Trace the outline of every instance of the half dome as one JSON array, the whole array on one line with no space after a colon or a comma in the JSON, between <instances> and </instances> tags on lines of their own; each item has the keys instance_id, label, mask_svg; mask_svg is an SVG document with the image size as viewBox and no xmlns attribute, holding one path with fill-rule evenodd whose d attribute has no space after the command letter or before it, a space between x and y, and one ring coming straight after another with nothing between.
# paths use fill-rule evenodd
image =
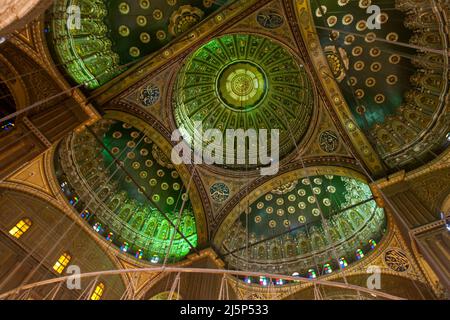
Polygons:
<instances>
[{"instance_id":1,"label":"half dome","mask_svg":"<svg viewBox=\"0 0 450 320\"><path fill-rule=\"evenodd\" d=\"M197 243L196 224L192 206L180 175L170 160L155 142L144 133L124 121L103 120L94 126L93 132L86 130L64 140L59 149L56 160L57 175L62 189L69 201L86 221L101 235L118 246L122 251L134 254L136 258L158 262L165 258L166 254L169 250L169 261L176 261L184 257Z\"/></svg>"},{"instance_id":2,"label":"half dome","mask_svg":"<svg viewBox=\"0 0 450 320\"><path fill-rule=\"evenodd\" d=\"M367 184L357 178L340 175L324 174L296 179L262 194L245 209L231 227L225 233L220 252L231 268L242 269L253 269L271 273L296 274L307 276L309 271L313 270L315 274L323 274L345 267L352 262L358 260L375 247L382 237L386 223L384 210L378 207Z\"/></svg>"}]
</instances>

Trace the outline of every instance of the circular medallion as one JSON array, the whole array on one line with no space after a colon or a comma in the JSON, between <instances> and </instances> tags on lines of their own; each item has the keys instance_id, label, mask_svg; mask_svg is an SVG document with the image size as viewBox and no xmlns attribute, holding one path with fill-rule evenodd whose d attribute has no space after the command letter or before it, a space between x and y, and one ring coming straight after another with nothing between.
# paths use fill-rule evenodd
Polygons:
<instances>
[{"instance_id":1,"label":"circular medallion","mask_svg":"<svg viewBox=\"0 0 450 320\"><path fill-rule=\"evenodd\" d=\"M320 148L324 151L328 153L331 153L337 150L339 141L338 136L334 131L328 130L323 132L322 132L319 137L319 142Z\"/></svg>"},{"instance_id":2,"label":"circular medallion","mask_svg":"<svg viewBox=\"0 0 450 320\"><path fill-rule=\"evenodd\" d=\"M144 9L144 10L149 8L150 6L150 0L139 0L139 4L142 9Z\"/></svg>"},{"instance_id":3,"label":"circular medallion","mask_svg":"<svg viewBox=\"0 0 450 320\"><path fill-rule=\"evenodd\" d=\"M210 195L213 200L217 202L221 203L228 199L230 192L229 187L225 184L220 182L213 184L210 188Z\"/></svg>"},{"instance_id":4,"label":"circular medallion","mask_svg":"<svg viewBox=\"0 0 450 320\"><path fill-rule=\"evenodd\" d=\"M125 37L129 36L130 32L129 28L127 26L123 25L122 24L119 28L119 34L123 37Z\"/></svg>"},{"instance_id":5,"label":"circular medallion","mask_svg":"<svg viewBox=\"0 0 450 320\"><path fill-rule=\"evenodd\" d=\"M242 61L233 63L227 66L221 71L217 80L218 95L224 104L226 106L235 111L249 111L258 107L267 94L267 79L262 69L255 64L249 61Z\"/></svg>"},{"instance_id":6,"label":"circular medallion","mask_svg":"<svg viewBox=\"0 0 450 320\"><path fill-rule=\"evenodd\" d=\"M387 266L391 269L397 272L404 272L408 271L410 267L410 263L408 258L406 254L402 251L398 249L390 249L385 252L384 257L384 261Z\"/></svg>"},{"instance_id":7,"label":"circular medallion","mask_svg":"<svg viewBox=\"0 0 450 320\"><path fill-rule=\"evenodd\" d=\"M160 91L159 87L155 85L150 85L142 89L140 94L139 99L142 104L147 107L152 105L156 103L159 99L161 94Z\"/></svg>"},{"instance_id":8,"label":"circular medallion","mask_svg":"<svg viewBox=\"0 0 450 320\"><path fill-rule=\"evenodd\" d=\"M269 10L261 10L258 14L256 18L258 23L265 28L270 29L274 29L278 28L283 25L284 21L282 15L277 12L273 10L267 9Z\"/></svg>"},{"instance_id":9,"label":"circular medallion","mask_svg":"<svg viewBox=\"0 0 450 320\"><path fill-rule=\"evenodd\" d=\"M127 4L129 3L123 2L119 4L119 12L124 15L129 13L130 9L129 5Z\"/></svg>"}]
</instances>

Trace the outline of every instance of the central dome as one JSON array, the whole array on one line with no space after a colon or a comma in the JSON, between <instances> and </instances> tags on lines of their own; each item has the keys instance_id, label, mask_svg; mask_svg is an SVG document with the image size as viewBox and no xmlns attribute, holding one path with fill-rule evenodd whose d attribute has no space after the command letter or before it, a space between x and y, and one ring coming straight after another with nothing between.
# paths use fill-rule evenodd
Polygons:
<instances>
[{"instance_id":1,"label":"central dome","mask_svg":"<svg viewBox=\"0 0 450 320\"><path fill-rule=\"evenodd\" d=\"M217 129L223 132L224 142L227 129L259 130L264 129L269 131L273 129L279 130L279 153L280 159L292 151L305 134L309 126L313 111L314 100L312 87L308 74L299 60L282 44L264 36L243 34L230 34L211 40L188 56L177 76L173 91L175 120L185 140L189 143L199 138L207 145L214 144L214 141L204 141L200 130L196 123L201 122L201 130ZM246 164L226 164L229 169L253 169L261 165L252 163L246 158ZM250 142L245 149L248 159L252 153Z\"/></svg>"},{"instance_id":2,"label":"central dome","mask_svg":"<svg viewBox=\"0 0 450 320\"><path fill-rule=\"evenodd\" d=\"M249 61L244 61L240 62L235 62L225 67L218 76L217 83L218 94L223 103L228 107L235 111L249 111L259 106L267 93L267 78L262 69L257 65Z\"/></svg>"}]
</instances>

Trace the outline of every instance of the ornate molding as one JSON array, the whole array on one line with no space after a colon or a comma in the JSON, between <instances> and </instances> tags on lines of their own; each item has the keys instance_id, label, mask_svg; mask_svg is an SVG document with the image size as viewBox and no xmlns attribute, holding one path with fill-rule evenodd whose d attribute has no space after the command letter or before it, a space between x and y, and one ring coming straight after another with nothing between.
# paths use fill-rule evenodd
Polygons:
<instances>
[{"instance_id":1,"label":"ornate molding","mask_svg":"<svg viewBox=\"0 0 450 320\"><path fill-rule=\"evenodd\" d=\"M294 2L296 17L302 36L308 47L308 53L317 75L328 99L331 103L333 109L352 144L356 150L358 155L373 174L378 175L383 173L383 166L380 159L363 132L357 125L355 120L334 78L322 49L320 43L313 20L309 1L299 0Z\"/></svg>"},{"instance_id":2,"label":"ornate molding","mask_svg":"<svg viewBox=\"0 0 450 320\"><path fill-rule=\"evenodd\" d=\"M267 3L272 0L238 0L226 7L218 13L212 15L200 23L188 34L176 40L168 46L152 54L131 68L108 83L93 92L92 96L99 105L103 105L124 91L132 87L137 83L150 74L157 73L164 69L167 62L181 55L185 55L185 51L195 47L217 35L221 30L225 30L231 24L235 23L241 19L243 15L248 15L248 12L253 12Z\"/></svg>"}]
</instances>

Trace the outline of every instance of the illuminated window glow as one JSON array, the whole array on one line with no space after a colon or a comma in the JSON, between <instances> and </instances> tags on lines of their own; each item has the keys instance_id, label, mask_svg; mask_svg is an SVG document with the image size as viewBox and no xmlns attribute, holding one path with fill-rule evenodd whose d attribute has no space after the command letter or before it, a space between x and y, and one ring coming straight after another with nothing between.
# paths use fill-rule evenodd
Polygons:
<instances>
[{"instance_id":1,"label":"illuminated window glow","mask_svg":"<svg viewBox=\"0 0 450 320\"><path fill-rule=\"evenodd\" d=\"M20 220L9 232L9 234L18 239L19 238L29 229L32 224L31 220L27 218Z\"/></svg>"},{"instance_id":2,"label":"illuminated window glow","mask_svg":"<svg viewBox=\"0 0 450 320\"><path fill-rule=\"evenodd\" d=\"M129 248L129 244L126 242L124 242L120 249L121 249L122 252L127 252Z\"/></svg>"},{"instance_id":3,"label":"illuminated window glow","mask_svg":"<svg viewBox=\"0 0 450 320\"><path fill-rule=\"evenodd\" d=\"M349 265L348 264L345 258L343 257L342 256L339 260L339 264L342 270L343 269L345 268Z\"/></svg>"},{"instance_id":4,"label":"illuminated window glow","mask_svg":"<svg viewBox=\"0 0 450 320\"><path fill-rule=\"evenodd\" d=\"M81 218L82 218L86 220L88 220L91 215L90 211L89 210L85 210L80 214Z\"/></svg>"},{"instance_id":5,"label":"illuminated window glow","mask_svg":"<svg viewBox=\"0 0 450 320\"><path fill-rule=\"evenodd\" d=\"M317 277L316 273L314 269L309 269L308 272L308 276L311 280L312 279L318 278Z\"/></svg>"},{"instance_id":6,"label":"illuminated window glow","mask_svg":"<svg viewBox=\"0 0 450 320\"><path fill-rule=\"evenodd\" d=\"M260 285L267 286L268 284L267 278L263 276L260 276Z\"/></svg>"},{"instance_id":7,"label":"illuminated window glow","mask_svg":"<svg viewBox=\"0 0 450 320\"><path fill-rule=\"evenodd\" d=\"M356 259L359 260L363 258L364 256L364 254L362 250L361 249L357 249L356 252Z\"/></svg>"},{"instance_id":8,"label":"illuminated window glow","mask_svg":"<svg viewBox=\"0 0 450 320\"><path fill-rule=\"evenodd\" d=\"M324 268L324 272L325 274L329 274L333 272L331 265L328 263L323 266Z\"/></svg>"},{"instance_id":9,"label":"illuminated window glow","mask_svg":"<svg viewBox=\"0 0 450 320\"><path fill-rule=\"evenodd\" d=\"M59 274L61 274L65 268L66 268L69 263L71 259L71 256L67 253L63 253L65 254L61 255L57 262L54 264L53 269L54 270Z\"/></svg>"},{"instance_id":10,"label":"illuminated window glow","mask_svg":"<svg viewBox=\"0 0 450 320\"><path fill-rule=\"evenodd\" d=\"M101 227L102 227L100 223L97 222L93 227L94 230L99 233L101 231Z\"/></svg>"},{"instance_id":11,"label":"illuminated window glow","mask_svg":"<svg viewBox=\"0 0 450 320\"><path fill-rule=\"evenodd\" d=\"M69 203L73 206L74 206L78 203L79 199L77 196L74 196L73 198L69 200Z\"/></svg>"},{"instance_id":12,"label":"illuminated window glow","mask_svg":"<svg viewBox=\"0 0 450 320\"><path fill-rule=\"evenodd\" d=\"M94 291L91 296L90 300L100 300L103 294L105 287L103 283L99 283L96 287Z\"/></svg>"}]
</instances>

